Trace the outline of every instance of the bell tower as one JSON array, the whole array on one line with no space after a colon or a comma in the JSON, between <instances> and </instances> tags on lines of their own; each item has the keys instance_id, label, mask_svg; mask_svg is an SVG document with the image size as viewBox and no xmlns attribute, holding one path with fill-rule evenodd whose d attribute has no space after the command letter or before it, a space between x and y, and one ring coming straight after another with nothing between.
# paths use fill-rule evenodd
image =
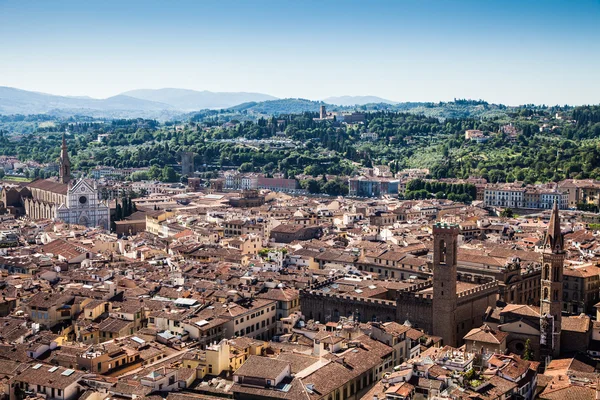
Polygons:
<instances>
[{"instance_id":1,"label":"bell tower","mask_svg":"<svg viewBox=\"0 0 600 400\"><path fill-rule=\"evenodd\" d=\"M63 132L62 139L62 144L60 157L59 178L59 182L66 184L70 181L71 171L71 166L68 154L68 151L66 143L65 135Z\"/></svg>"},{"instance_id":2,"label":"bell tower","mask_svg":"<svg viewBox=\"0 0 600 400\"><path fill-rule=\"evenodd\" d=\"M558 205L555 201L543 246L541 283L540 322L541 337L540 340L542 357L557 357L560 353L560 344L562 312L563 290L563 268L565 255L564 248L564 241L560 226L560 219Z\"/></svg>"},{"instance_id":3,"label":"bell tower","mask_svg":"<svg viewBox=\"0 0 600 400\"><path fill-rule=\"evenodd\" d=\"M457 346L457 332L458 326L456 320L457 298L457 242L459 231L458 226L437 223L433 227L433 239L434 243L433 252L433 334L442 337L444 345Z\"/></svg>"}]
</instances>

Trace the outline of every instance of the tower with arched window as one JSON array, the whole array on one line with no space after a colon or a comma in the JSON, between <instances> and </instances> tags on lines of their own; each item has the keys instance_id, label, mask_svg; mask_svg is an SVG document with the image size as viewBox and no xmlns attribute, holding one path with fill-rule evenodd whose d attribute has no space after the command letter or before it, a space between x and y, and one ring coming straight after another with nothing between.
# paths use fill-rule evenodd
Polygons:
<instances>
[{"instance_id":1,"label":"tower with arched window","mask_svg":"<svg viewBox=\"0 0 600 400\"><path fill-rule=\"evenodd\" d=\"M541 348L543 352L542 356L558 356L560 352L561 318L563 298L563 268L565 255L564 248L564 241L560 225L560 219L558 205L555 201L547 232L543 243L541 285L540 316L541 337L540 342Z\"/></svg>"},{"instance_id":2,"label":"tower with arched window","mask_svg":"<svg viewBox=\"0 0 600 400\"><path fill-rule=\"evenodd\" d=\"M438 224L433 225L433 239L434 243L433 256L433 334L442 337L444 345L457 346L458 326L456 319L457 301L458 301L457 290L457 254L459 229L456 225Z\"/></svg>"},{"instance_id":3,"label":"tower with arched window","mask_svg":"<svg viewBox=\"0 0 600 400\"><path fill-rule=\"evenodd\" d=\"M68 153L68 150L64 132L62 138L62 143L60 156L59 177L59 182L64 184L68 184L71 178L71 165Z\"/></svg>"}]
</instances>

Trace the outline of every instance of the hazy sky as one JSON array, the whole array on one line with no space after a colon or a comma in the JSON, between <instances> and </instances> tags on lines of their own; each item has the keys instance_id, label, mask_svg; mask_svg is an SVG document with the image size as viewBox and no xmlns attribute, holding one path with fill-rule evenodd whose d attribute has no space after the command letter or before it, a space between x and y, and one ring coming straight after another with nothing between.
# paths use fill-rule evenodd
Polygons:
<instances>
[{"instance_id":1,"label":"hazy sky","mask_svg":"<svg viewBox=\"0 0 600 400\"><path fill-rule=\"evenodd\" d=\"M398 101L441 101L463 98L481 99L508 104L536 103L555 104L600 103L600 0L478 0L312 1L302 0L250 1L206 0L175 1L0 0L0 85L64 95L88 95L94 97L108 97L130 89L172 87L217 91L255 91L282 97L298 97L316 99L340 95L375 95Z\"/></svg>"}]
</instances>

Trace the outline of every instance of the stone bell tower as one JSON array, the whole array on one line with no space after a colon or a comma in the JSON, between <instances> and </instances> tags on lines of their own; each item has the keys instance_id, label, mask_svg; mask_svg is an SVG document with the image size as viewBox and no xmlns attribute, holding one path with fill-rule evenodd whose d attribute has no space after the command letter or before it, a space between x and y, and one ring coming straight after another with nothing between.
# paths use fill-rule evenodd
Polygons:
<instances>
[{"instance_id":1,"label":"stone bell tower","mask_svg":"<svg viewBox=\"0 0 600 400\"><path fill-rule=\"evenodd\" d=\"M540 314L540 326L541 336L540 341L542 357L557 357L560 353L560 342L562 315L563 287L563 268L565 255L564 246L564 239L561 231L558 205L555 201L543 246L542 261Z\"/></svg>"},{"instance_id":2,"label":"stone bell tower","mask_svg":"<svg viewBox=\"0 0 600 400\"><path fill-rule=\"evenodd\" d=\"M71 175L71 165L68 153L68 149L66 143L65 135L63 132L62 139L62 144L60 157L59 176L59 182L65 184L69 183Z\"/></svg>"},{"instance_id":3,"label":"stone bell tower","mask_svg":"<svg viewBox=\"0 0 600 400\"><path fill-rule=\"evenodd\" d=\"M442 337L444 345L457 346L457 324L456 320L457 300L457 253L459 228L455 225L442 224L438 223L433 226L433 239L434 243L433 254L433 334Z\"/></svg>"}]
</instances>

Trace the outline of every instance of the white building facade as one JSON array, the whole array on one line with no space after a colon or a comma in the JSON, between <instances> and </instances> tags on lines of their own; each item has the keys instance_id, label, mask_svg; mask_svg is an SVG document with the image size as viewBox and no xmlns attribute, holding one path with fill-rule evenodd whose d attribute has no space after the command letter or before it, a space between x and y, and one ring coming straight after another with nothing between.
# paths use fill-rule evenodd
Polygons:
<instances>
[{"instance_id":1,"label":"white building facade","mask_svg":"<svg viewBox=\"0 0 600 400\"><path fill-rule=\"evenodd\" d=\"M56 215L57 219L70 224L75 224L93 227L101 227L109 230L110 216L109 206L99 199L98 189L96 183L84 179L80 179L70 185L67 192L66 201L57 208Z\"/></svg>"}]
</instances>

